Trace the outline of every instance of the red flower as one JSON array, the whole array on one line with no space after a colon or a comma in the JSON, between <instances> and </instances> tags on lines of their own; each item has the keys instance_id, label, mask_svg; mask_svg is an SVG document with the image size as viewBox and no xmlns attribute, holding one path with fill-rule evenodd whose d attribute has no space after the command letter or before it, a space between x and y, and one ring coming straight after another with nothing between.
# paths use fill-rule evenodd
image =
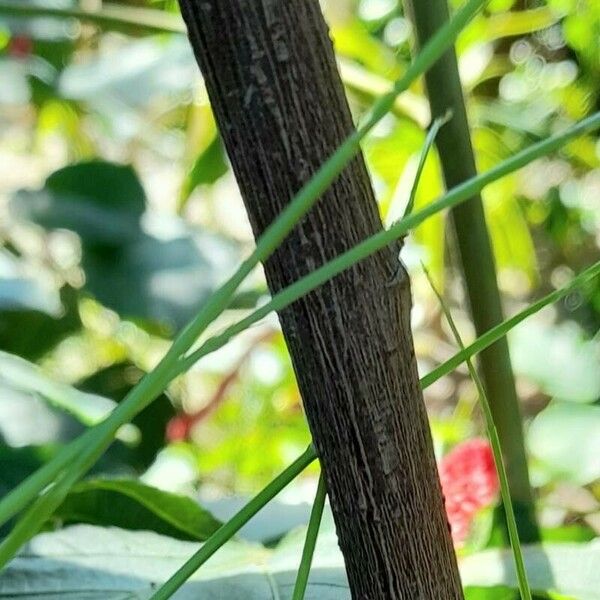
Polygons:
<instances>
[{"instance_id":1,"label":"red flower","mask_svg":"<svg viewBox=\"0 0 600 600\"><path fill-rule=\"evenodd\" d=\"M21 59L29 57L32 53L33 49L33 44L32 39L25 35L17 35L12 37L9 43L8 50L9 55L15 58L19 58Z\"/></svg>"},{"instance_id":2,"label":"red flower","mask_svg":"<svg viewBox=\"0 0 600 600\"><path fill-rule=\"evenodd\" d=\"M491 448L488 442L483 439L474 439L459 444L440 461L439 468L442 489L445 499L446 511L451 527L452 537L456 545L460 545L467 538L472 520L477 512L493 502L499 490L499 483Z\"/></svg>"}]
</instances>

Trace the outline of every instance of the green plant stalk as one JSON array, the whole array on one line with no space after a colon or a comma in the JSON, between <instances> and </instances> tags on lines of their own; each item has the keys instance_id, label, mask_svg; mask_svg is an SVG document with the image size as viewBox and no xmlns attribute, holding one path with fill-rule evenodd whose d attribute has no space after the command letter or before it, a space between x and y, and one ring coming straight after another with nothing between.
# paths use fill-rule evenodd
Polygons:
<instances>
[{"instance_id":1,"label":"green plant stalk","mask_svg":"<svg viewBox=\"0 0 600 600\"><path fill-rule=\"evenodd\" d=\"M521 598L523 600L533 600L526 572L510 491L506 470L504 466L500 441L484 386L470 358L466 358L466 363L471 377L476 386L484 415L487 431L499 480L502 500L505 511L507 528L515 565ZM427 269L423 265L423 269L432 288L439 301L456 341L462 351L466 350L449 308L436 287Z\"/></svg>"},{"instance_id":2,"label":"green plant stalk","mask_svg":"<svg viewBox=\"0 0 600 600\"><path fill-rule=\"evenodd\" d=\"M464 361L475 355L505 335L513 328L528 317L538 312L546 306L562 298L577 288L584 285L600 275L600 261L578 275L566 286L549 294L531 305L516 315L489 331L467 347L463 349L450 359L420 379L422 389L425 389L444 376L451 372ZM33 520L45 509L50 515L58 504L49 504L50 499L42 495L24 517L25 525L19 523L15 529L17 533L13 536L11 541L6 542L6 553L14 552L19 548L18 537L23 541L27 538L32 523L36 528L40 525ZM63 494L72 484L70 479L57 483L61 490L59 496ZM225 345L226 339L221 345Z\"/></svg>"},{"instance_id":3,"label":"green plant stalk","mask_svg":"<svg viewBox=\"0 0 600 600\"><path fill-rule=\"evenodd\" d=\"M506 339L502 339L479 356L479 363L501 442L513 499L524 508L519 520L519 527L523 541L532 542L539 538L528 471L519 403ZM466 289L476 333L480 335L504 319L496 277L495 263L480 196L475 194L468 201L450 212L459 252ZM432 116L439 116L452 109L453 117L440 133L436 141L447 189L451 188L477 175L477 171L455 50L449 49L425 75L426 84ZM409 7L419 42L424 44L449 18L448 0L409 0Z\"/></svg>"},{"instance_id":4,"label":"green plant stalk","mask_svg":"<svg viewBox=\"0 0 600 600\"><path fill-rule=\"evenodd\" d=\"M173 595L194 573L202 565L222 546L229 540L255 515L298 475L317 458L316 452L311 444L303 454L274 480L270 483L226 523L220 527L184 565L152 596L150 600L165 600Z\"/></svg>"},{"instance_id":5,"label":"green plant stalk","mask_svg":"<svg viewBox=\"0 0 600 600\"><path fill-rule=\"evenodd\" d=\"M7 496L0 504L0 514L4 522L24 507L66 467L80 471L74 480L83 475L88 467L109 446L118 427L132 418L158 395L171 379L187 369L201 357L224 346L230 338L261 319L273 310L281 309L370 253L374 252L394 239L402 237L412 227L417 225L433 214L470 196L476 190L542 156L559 148L575 137L600 126L600 113L584 120L565 131L526 149L489 171L460 186L425 208L394 225L390 230L376 235L280 292L268 303L229 328L222 334L209 339L198 349L183 359L177 358L188 343L193 344L195 329L188 328L182 333L183 341L178 338L167 355L155 370L146 376L107 419L70 444L58 457L46 465ZM36 512L39 527L52 515L43 510ZM47 491L58 495L63 492L58 488ZM71 459L77 455L76 463ZM488 346L484 345L478 351Z\"/></svg>"},{"instance_id":6,"label":"green plant stalk","mask_svg":"<svg viewBox=\"0 0 600 600\"><path fill-rule=\"evenodd\" d=\"M305 595L307 585L316 544L325 504L327 494L325 480L323 472L322 471L319 480L317 490L310 517L300 564L292 596L292 600L303 600Z\"/></svg>"},{"instance_id":7,"label":"green plant stalk","mask_svg":"<svg viewBox=\"0 0 600 600\"><path fill-rule=\"evenodd\" d=\"M49 461L20 483L19 486L4 496L0 504L0 525L4 524L25 507L30 500L35 497L58 476L64 467L75 459L85 448L85 441L83 434L63 447L53 460Z\"/></svg>"},{"instance_id":8,"label":"green plant stalk","mask_svg":"<svg viewBox=\"0 0 600 600\"><path fill-rule=\"evenodd\" d=\"M252 270L262 261L267 259L298 221L302 218L360 149L360 142L379 121L391 110L398 95L405 90L438 59L453 42L458 34L483 5L484 0L468 0L449 23L437 33L418 55L402 77L398 79L389 93L379 98L363 122L319 169L307 184L301 189L277 218L258 240L256 248L250 257L244 261L234 275L212 295L194 319L181 333L174 342L169 351L153 372L148 374L119 405L106 421L88 431L84 453L92 454L100 446L108 447L112 439L112 427L130 413L136 414L151 402L160 392L149 395L146 390L164 389L181 370L174 367L182 355L188 351L207 326L226 309L238 287ZM68 460L70 455L66 451L55 458L42 476L26 480L28 495L24 494L21 486L14 490L7 502L0 502L0 523L4 522L31 501L34 493L39 493L64 467L75 468ZM76 464L83 464L85 455Z\"/></svg>"}]
</instances>

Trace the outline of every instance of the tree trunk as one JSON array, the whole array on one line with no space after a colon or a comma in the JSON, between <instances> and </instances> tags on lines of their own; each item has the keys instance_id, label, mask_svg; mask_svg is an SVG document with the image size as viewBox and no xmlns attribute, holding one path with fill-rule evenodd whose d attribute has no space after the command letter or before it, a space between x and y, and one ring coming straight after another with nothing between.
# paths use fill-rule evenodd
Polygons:
<instances>
[{"instance_id":1,"label":"tree trunk","mask_svg":"<svg viewBox=\"0 0 600 600\"><path fill-rule=\"evenodd\" d=\"M420 389L410 327L411 298L408 277L398 259L399 245L393 245L350 269L281 312L280 319L298 381L313 438L326 478L328 491L354 599L459 599L462 592L437 472L428 423ZM336 65L331 42L317 0L180 0L192 45L204 75L211 102L239 184L255 235L259 236L322 163L353 130L352 119ZM381 222L363 158L359 155L347 168L264 265L269 288L274 293L381 229Z\"/></svg>"}]
</instances>

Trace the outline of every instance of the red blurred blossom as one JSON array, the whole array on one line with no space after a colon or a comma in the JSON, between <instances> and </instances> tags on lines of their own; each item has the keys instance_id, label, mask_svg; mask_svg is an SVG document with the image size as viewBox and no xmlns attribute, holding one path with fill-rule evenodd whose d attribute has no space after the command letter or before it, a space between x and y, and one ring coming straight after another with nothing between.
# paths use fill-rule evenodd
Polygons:
<instances>
[{"instance_id":1,"label":"red blurred blossom","mask_svg":"<svg viewBox=\"0 0 600 600\"><path fill-rule=\"evenodd\" d=\"M442 489L445 499L446 511L451 527L453 542L458 546L462 544L468 536L471 524L477 512L494 501L499 491L499 483L491 448L488 442L483 439L476 438L459 444L440 461L439 468Z\"/></svg>"},{"instance_id":2,"label":"red blurred blossom","mask_svg":"<svg viewBox=\"0 0 600 600\"><path fill-rule=\"evenodd\" d=\"M9 55L15 58L27 58L32 54L33 48L33 43L30 37L23 35L15 35L10 40L8 47L8 51Z\"/></svg>"},{"instance_id":3,"label":"red blurred blossom","mask_svg":"<svg viewBox=\"0 0 600 600\"><path fill-rule=\"evenodd\" d=\"M188 415L177 415L168 422L166 430L166 439L170 442L184 441L188 436L192 424L187 416Z\"/></svg>"}]
</instances>

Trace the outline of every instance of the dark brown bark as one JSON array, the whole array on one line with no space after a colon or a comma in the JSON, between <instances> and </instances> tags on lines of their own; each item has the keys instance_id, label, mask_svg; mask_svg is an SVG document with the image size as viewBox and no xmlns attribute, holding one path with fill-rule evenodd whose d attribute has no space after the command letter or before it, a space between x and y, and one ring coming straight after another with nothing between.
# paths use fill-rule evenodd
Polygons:
<instances>
[{"instance_id":1,"label":"dark brown bark","mask_svg":"<svg viewBox=\"0 0 600 600\"><path fill-rule=\"evenodd\" d=\"M456 560L448 529L425 409L419 385L410 326L410 289L407 275L398 260L399 247L395 244L350 269L285 310L279 315L298 381L314 442L324 467L329 495L354 599L462 599ZM238 181L256 237L260 235L322 163L353 130L352 119L336 67L332 46L317 0L180 0L190 39L205 78L212 105ZM264 266L269 286L274 293L381 229L381 222L362 156L352 162Z\"/></svg>"}]
</instances>

